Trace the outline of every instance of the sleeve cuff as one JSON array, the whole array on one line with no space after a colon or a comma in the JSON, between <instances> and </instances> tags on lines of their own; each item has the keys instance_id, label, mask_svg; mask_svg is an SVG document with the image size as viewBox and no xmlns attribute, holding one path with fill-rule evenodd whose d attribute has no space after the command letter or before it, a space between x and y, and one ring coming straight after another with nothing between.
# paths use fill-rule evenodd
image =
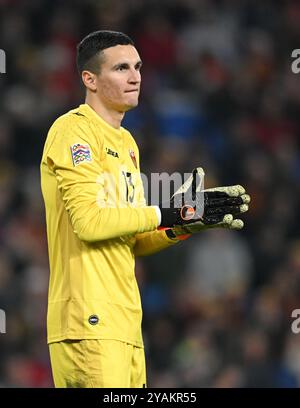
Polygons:
<instances>
[{"instance_id":1,"label":"sleeve cuff","mask_svg":"<svg viewBox=\"0 0 300 408\"><path fill-rule=\"evenodd\" d=\"M158 219L158 226L160 226L161 222L161 211L159 207L157 206L153 206L153 207L156 211L156 212Z\"/></svg>"}]
</instances>

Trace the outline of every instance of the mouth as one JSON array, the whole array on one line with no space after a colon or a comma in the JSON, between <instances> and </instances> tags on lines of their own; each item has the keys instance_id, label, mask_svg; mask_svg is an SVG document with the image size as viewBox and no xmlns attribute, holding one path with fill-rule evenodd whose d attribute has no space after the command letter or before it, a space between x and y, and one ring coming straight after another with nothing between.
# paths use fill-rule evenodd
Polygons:
<instances>
[{"instance_id":1,"label":"mouth","mask_svg":"<svg viewBox=\"0 0 300 408\"><path fill-rule=\"evenodd\" d=\"M139 92L139 90L138 89L134 89L134 90L125 91L125 93L130 93Z\"/></svg>"}]
</instances>

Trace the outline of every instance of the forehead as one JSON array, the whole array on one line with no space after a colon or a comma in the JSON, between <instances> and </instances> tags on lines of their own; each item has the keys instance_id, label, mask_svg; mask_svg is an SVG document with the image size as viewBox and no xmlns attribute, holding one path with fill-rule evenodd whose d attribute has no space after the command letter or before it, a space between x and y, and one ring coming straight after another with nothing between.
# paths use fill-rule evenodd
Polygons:
<instances>
[{"instance_id":1,"label":"forehead","mask_svg":"<svg viewBox=\"0 0 300 408\"><path fill-rule=\"evenodd\" d=\"M111 47L104 50L103 49L104 61L104 65L114 65L120 63L126 63L133 64L137 63L140 59L140 57L135 47L131 45L116 45L118 46Z\"/></svg>"}]
</instances>

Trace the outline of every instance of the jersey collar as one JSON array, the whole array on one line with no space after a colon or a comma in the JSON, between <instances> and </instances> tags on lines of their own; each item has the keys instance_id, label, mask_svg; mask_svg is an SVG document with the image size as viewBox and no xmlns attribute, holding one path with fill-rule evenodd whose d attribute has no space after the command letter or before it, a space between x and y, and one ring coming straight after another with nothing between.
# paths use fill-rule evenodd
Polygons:
<instances>
[{"instance_id":1,"label":"jersey collar","mask_svg":"<svg viewBox=\"0 0 300 408\"><path fill-rule=\"evenodd\" d=\"M119 136L121 135L121 127L118 129L115 128L109 124L91 108L90 105L86 104L81 104L79 107L79 113L80 113L89 118L97 121L105 128L110 132L115 134Z\"/></svg>"}]
</instances>

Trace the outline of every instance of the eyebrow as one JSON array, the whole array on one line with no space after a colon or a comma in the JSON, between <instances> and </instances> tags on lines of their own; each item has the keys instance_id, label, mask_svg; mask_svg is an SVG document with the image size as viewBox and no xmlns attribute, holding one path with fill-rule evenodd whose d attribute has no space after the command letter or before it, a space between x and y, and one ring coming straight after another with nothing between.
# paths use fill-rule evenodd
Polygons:
<instances>
[{"instance_id":1,"label":"eyebrow","mask_svg":"<svg viewBox=\"0 0 300 408\"><path fill-rule=\"evenodd\" d=\"M119 63L113 66L113 69L116 69L123 66L124 67L129 67L130 64L127 62L121 62L123 63ZM143 64L141 60L140 60L133 66L140 68L142 65Z\"/></svg>"}]
</instances>

